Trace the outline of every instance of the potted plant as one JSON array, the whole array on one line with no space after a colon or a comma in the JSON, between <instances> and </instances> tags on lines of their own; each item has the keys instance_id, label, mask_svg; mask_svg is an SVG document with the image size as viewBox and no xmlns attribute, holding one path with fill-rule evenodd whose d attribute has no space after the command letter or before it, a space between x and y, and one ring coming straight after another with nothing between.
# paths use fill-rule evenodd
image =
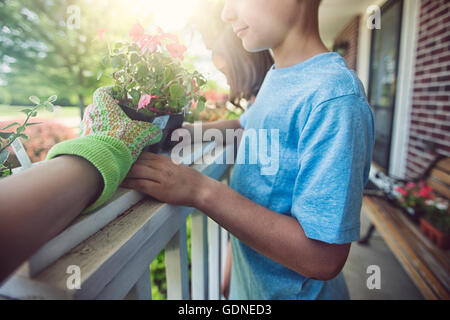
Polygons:
<instances>
[{"instance_id":1,"label":"potted plant","mask_svg":"<svg viewBox=\"0 0 450 320\"><path fill-rule=\"evenodd\" d=\"M183 65L184 55L186 47L180 43L176 35L167 33L158 27L151 33L146 33L141 25L137 22L129 32L130 40L115 43L112 48L108 41L109 54L104 58L103 65L111 67L113 84L111 91L112 98L116 101L128 117L135 120L150 122L159 126L163 132L162 140L158 144L148 147L147 151L157 152L169 148L173 145L170 140L171 135L174 130L181 127L187 112L191 103L196 103L198 108L204 108L206 100L200 93L200 89L206 82L203 76L195 70L190 69ZM98 79L102 76L100 72Z\"/></svg>"},{"instance_id":2,"label":"potted plant","mask_svg":"<svg viewBox=\"0 0 450 320\"><path fill-rule=\"evenodd\" d=\"M395 196L397 205L405 211L410 218L417 224L424 213L425 201L435 199L435 196L432 192L432 187L427 185L422 181L418 183L410 182L404 185L398 186L394 188L394 196Z\"/></svg>"},{"instance_id":3,"label":"potted plant","mask_svg":"<svg viewBox=\"0 0 450 320\"><path fill-rule=\"evenodd\" d=\"M450 217L449 206L448 201L441 198L436 198L432 200L427 200L424 208L425 212L424 216L420 220L420 227L423 234L429 238L432 242L436 244L439 248L446 249L450 248Z\"/></svg>"}]
</instances>

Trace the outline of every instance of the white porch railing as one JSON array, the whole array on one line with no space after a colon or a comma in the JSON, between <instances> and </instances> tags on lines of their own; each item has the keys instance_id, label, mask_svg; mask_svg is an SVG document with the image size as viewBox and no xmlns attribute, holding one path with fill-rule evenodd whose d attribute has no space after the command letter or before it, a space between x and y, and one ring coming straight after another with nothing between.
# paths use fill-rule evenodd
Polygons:
<instances>
[{"instance_id":1,"label":"white porch railing","mask_svg":"<svg viewBox=\"0 0 450 320\"><path fill-rule=\"evenodd\" d=\"M0 288L0 296L15 299L123 299L132 291L138 299L151 299L151 289L149 265L164 248L165 256L168 299L221 299L220 285L225 263L228 234L213 221L193 208L169 205L144 196L138 192L120 188L113 198L94 213L80 217L61 233L46 244L5 282ZM212 153L214 142L194 145L191 153L184 157L183 163L190 164L195 169L212 178L228 183L232 166L225 164L226 155L235 151L233 144L226 146L222 152L214 152L212 164L195 164L199 158ZM186 218L192 214L191 244L191 289L189 292L188 267L188 257L186 233ZM80 273L80 289L70 289L70 284L76 275L70 272L69 266L78 266Z\"/></svg>"}]
</instances>

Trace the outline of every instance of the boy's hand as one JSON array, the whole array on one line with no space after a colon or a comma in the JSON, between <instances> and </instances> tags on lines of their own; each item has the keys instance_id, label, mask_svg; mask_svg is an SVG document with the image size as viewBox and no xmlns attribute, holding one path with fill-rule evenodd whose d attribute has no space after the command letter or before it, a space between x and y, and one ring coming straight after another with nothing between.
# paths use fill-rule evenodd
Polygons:
<instances>
[{"instance_id":1,"label":"boy's hand","mask_svg":"<svg viewBox=\"0 0 450 320\"><path fill-rule=\"evenodd\" d=\"M133 166L123 182L122 181L121 187L133 189L153 197L162 202L177 205L195 207L200 202L206 186L213 180L186 165L180 164L176 164L168 157L148 152L143 152Z\"/></svg>"}]
</instances>

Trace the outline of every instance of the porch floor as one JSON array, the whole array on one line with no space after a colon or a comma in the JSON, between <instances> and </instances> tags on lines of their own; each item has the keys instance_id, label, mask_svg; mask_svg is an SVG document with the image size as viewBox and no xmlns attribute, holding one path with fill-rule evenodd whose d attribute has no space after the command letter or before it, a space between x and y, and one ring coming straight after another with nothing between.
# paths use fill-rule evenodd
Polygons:
<instances>
[{"instance_id":1,"label":"porch floor","mask_svg":"<svg viewBox=\"0 0 450 320\"><path fill-rule=\"evenodd\" d=\"M375 230L368 246L364 246L357 243L352 244L352 246L349 257L343 271L346 282L349 289L351 300L422 300L423 296L411 280L378 232ZM368 290L366 283L370 274L366 273L367 267L371 265L376 265L380 267L381 275L381 289ZM364 235L370 224L369 220L363 210L361 217L361 235Z\"/></svg>"}]
</instances>

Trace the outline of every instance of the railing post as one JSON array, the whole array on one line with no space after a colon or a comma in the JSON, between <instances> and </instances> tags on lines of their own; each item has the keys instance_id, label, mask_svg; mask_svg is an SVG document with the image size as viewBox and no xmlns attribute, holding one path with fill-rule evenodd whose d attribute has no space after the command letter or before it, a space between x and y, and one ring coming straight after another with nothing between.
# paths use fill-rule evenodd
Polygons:
<instances>
[{"instance_id":1,"label":"railing post","mask_svg":"<svg viewBox=\"0 0 450 320\"><path fill-rule=\"evenodd\" d=\"M209 288L208 292L209 294L209 300L220 300L220 237L219 226L216 222L209 218L208 219L208 240L209 272L209 282L208 280Z\"/></svg>"},{"instance_id":2,"label":"railing post","mask_svg":"<svg viewBox=\"0 0 450 320\"><path fill-rule=\"evenodd\" d=\"M188 267L187 252L186 229L186 223L184 222L178 231L168 243L166 247L165 256L167 287L167 296L168 300L185 300L189 299Z\"/></svg>"},{"instance_id":3,"label":"railing post","mask_svg":"<svg viewBox=\"0 0 450 320\"><path fill-rule=\"evenodd\" d=\"M193 300L206 300L208 296L208 255L207 222L207 217L202 212L195 210L192 215L191 240L191 263L192 291L191 295Z\"/></svg>"}]
</instances>

